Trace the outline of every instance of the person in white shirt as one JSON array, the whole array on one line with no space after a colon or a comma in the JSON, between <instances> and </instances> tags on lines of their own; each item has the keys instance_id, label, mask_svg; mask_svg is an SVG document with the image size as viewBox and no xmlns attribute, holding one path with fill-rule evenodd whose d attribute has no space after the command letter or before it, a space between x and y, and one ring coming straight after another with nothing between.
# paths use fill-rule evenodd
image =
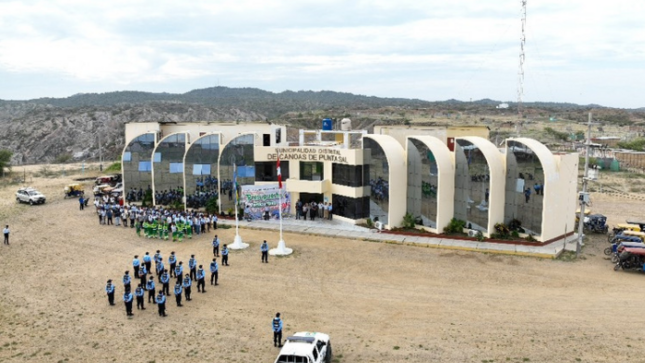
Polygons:
<instances>
[{"instance_id":1,"label":"person in white shirt","mask_svg":"<svg viewBox=\"0 0 645 363\"><path fill-rule=\"evenodd\" d=\"M217 228L217 226L218 218L216 214L213 214L212 219L213 229L216 230Z\"/></svg>"}]
</instances>

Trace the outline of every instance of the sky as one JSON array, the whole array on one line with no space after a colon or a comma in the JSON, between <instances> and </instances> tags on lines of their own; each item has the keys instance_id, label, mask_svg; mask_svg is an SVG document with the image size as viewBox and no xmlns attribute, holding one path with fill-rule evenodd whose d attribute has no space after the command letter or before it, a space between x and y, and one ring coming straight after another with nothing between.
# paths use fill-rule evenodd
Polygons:
<instances>
[{"instance_id":1,"label":"sky","mask_svg":"<svg viewBox=\"0 0 645 363\"><path fill-rule=\"evenodd\" d=\"M78 0L12 1L0 0L0 99L20 100L44 97L66 97L74 94L126 90L179 93L212 86L251 87L277 92L288 90L328 90L383 97L415 98L432 101L455 99L466 101L487 98L504 101L518 101L522 0L372 0L343 1L337 0L225 0L157 1L125 0L96 1ZM633 0L596 1L582 0L527 0L527 12L523 101L566 102L624 108L645 107L645 22L645 2Z\"/></svg>"}]
</instances>

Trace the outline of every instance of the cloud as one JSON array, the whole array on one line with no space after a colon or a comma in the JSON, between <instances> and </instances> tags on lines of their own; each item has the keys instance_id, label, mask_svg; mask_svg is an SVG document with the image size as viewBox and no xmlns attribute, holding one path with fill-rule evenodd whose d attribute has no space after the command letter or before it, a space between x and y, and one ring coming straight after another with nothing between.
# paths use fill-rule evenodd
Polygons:
<instances>
[{"instance_id":1,"label":"cloud","mask_svg":"<svg viewBox=\"0 0 645 363\"><path fill-rule=\"evenodd\" d=\"M0 2L0 74L10 74L13 81L23 79L25 84L34 84L34 78L59 79L65 86L60 95L97 90L139 89L153 91L183 91L212 84L213 79L221 79L223 84L264 88L280 91L286 89L328 89L378 95L434 99L477 96L509 100L516 98L520 25L520 3L514 0L487 2L473 0L439 1L381 0L348 2L337 0L303 0L296 2L281 0L164 1L118 0L102 2L49 0ZM640 18L645 4L630 2L596 3L592 6L581 0L567 1L545 0L528 4L526 55L526 96L547 95L557 101L571 101L574 87L584 83L562 84L583 72L594 74L594 87L618 89L621 81L603 75L631 75L630 81L643 80L640 65L645 63L645 26ZM29 97L52 96L39 93L46 88L33 87L18 92ZM15 99L13 88L0 86L0 98ZM588 99L582 103L605 103L601 93L577 91L601 99ZM627 102L619 99L613 105L639 108L638 100ZM627 95L636 89L628 88L622 100L632 100ZM636 82L627 82L626 86L635 87Z\"/></svg>"}]
</instances>

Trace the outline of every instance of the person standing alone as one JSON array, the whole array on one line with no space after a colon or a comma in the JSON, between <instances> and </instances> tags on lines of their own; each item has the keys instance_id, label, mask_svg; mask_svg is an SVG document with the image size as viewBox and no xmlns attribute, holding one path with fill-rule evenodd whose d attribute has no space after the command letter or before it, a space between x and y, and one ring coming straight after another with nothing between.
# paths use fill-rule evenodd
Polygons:
<instances>
[{"instance_id":1,"label":"person standing alone","mask_svg":"<svg viewBox=\"0 0 645 363\"><path fill-rule=\"evenodd\" d=\"M268 252L269 248L267 243L265 239L261 246L261 250L262 258L261 256L262 262L263 263L268 263Z\"/></svg>"},{"instance_id":2,"label":"person standing alone","mask_svg":"<svg viewBox=\"0 0 645 363\"><path fill-rule=\"evenodd\" d=\"M4 229L3 228L4 239L4 243L5 245L9 245L9 238L10 232L9 225L6 225Z\"/></svg>"},{"instance_id":3,"label":"person standing alone","mask_svg":"<svg viewBox=\"0 0 645 363\"><path fill-rule=\"evenodd\" d=\"M274 343L274 347L282 347L281 340L282 342L282 333L283 323L280 317L280 313L278 312L275 317L272 321L273 337Z\"/></svg>"}]
</instances>

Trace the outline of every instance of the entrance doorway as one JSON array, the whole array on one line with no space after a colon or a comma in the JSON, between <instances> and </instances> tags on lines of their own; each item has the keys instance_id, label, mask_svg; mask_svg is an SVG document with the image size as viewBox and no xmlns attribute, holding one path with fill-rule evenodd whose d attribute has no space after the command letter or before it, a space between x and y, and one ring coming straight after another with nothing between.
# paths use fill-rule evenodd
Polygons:
<instances>
[{"instance_id":1,"label":"entrance doorway","mask_svg":"<svg viewBox=\"0 0 645 363\"><path fill-rule=\"evenodd\" d=\"M309 193L300 193L300 199L303 203L307 203L314 202L319 203L324 201L324 197L323 194Z\"/></svg>"}]
</instances>

